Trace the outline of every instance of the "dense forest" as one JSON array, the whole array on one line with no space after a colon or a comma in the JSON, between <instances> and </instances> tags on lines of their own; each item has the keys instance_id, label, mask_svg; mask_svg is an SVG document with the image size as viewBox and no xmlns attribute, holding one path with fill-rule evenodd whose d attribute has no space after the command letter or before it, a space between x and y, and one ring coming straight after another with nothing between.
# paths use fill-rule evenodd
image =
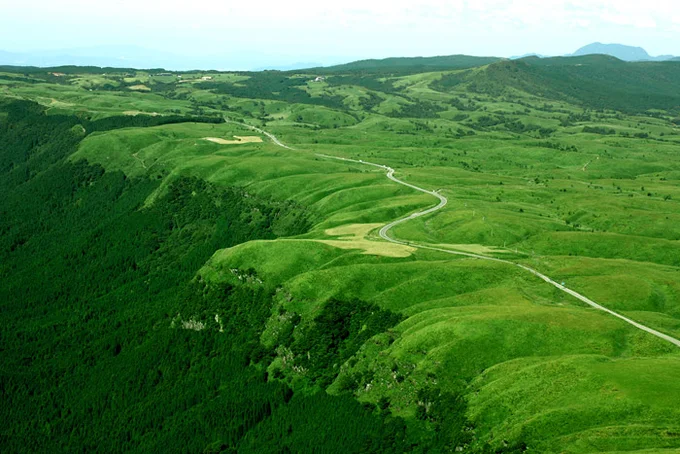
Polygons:
<instances>
[{"instance_id":1,"label":"dense forest","mask_svg":"<svg viewBox=\"0 0 680 454\"><path fill-rule=\"evenodd\" d=\"M331 301L302 331L302 335L280 340L296 351L315 350L309 387L293 390L284 380L268 376L266 367L273 354L260 345L260 336L272 311L275 289L259 284L209 285L194 278L198 270L216 250L257 238L266 239L303 233L310 227L308 210L294 203L247 197L239 187L217 187L196 178L177 178L151 207L143 204L160 183L154 179L134 178L82 161L68 161L84 136L93 131L127 126L146 127L162 120L117 117L93 122L76 116L46 115L40 105L15 100L0 106L0 191L0 311L2 364L0 368L0 443L6 452L431 452L452 451L466 440L465 403L459 396L429 389L421 391L433 404L412 423L392 415L387 401L378 406L361 404L353 397L351 384L344 394L332 396L323 390L335 377L334 365L349 358L369 337L397 323L401 317L359 301Z\"/></svg>"}]
</instances>

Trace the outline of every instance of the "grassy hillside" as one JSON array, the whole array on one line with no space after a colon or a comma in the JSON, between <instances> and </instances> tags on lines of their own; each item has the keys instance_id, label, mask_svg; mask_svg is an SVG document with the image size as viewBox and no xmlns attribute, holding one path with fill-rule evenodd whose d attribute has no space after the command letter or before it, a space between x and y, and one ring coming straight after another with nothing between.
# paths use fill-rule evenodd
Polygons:
<instances>
[{"instance_id":1,"label":"grassy hillside","mask_svg":"<svg viewBox=\"0 0 680 454\"><path fill-rule=\"evenodd\" d=\"M0 209L3 348L7 358L0 372L5 427L0 436L12 451L57 451L69 448L149 452L173 445L184 452L352 452L644 452L680 449L673 396L680 395L679 349L610 315L595 310L517 267L383 242L376 232L388 222L436 204L435 198L387 180L382 169L321 156L339 156L392 166L400 179L446 196L449 204L439 212L398 225L393 236L441 248L509 259L535 268L601 304L664 333L680 338L680 129L679 66L674 63L626 63L602 56L504 61L453 56L428 59L388 59L292 73L191 73L161 77L147 71L66 71L59 77L44 71L0 71L3 200ZM250 126L266 129L292 148L283 148Z\"/></svg>"}]
</instances>

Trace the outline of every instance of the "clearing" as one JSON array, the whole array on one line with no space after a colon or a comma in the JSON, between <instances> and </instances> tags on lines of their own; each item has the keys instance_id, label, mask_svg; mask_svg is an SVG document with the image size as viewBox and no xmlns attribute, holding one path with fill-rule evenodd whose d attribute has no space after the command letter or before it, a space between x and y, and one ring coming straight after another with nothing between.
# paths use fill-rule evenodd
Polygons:
<instances>
[{"instance_id":1,"label":"clearing","mask_svg":"<svg viewBox=\"0 0 680 454\"><path fill-rule=\"evenodd\" d=\"M150 92L151 90L148 86L141 84L137 85L136 85L128 87L129 90L136 91Z\"/></svg>"},{"instance_id":2,"label":"clearing","mask_svg":"<svg viewBox=\"0 0 680 454\"><path fill-rule=\"evenodd\" d=\"M148 115L155 116L160 115L156 112L144 112L136 110L131 110L127 111L124 111L123 114L126 115L130 116L143 115Z\"/></svg>"},{"instance_id":3,"label":"clearing","mask_svg":"<svg viewBox=\"0 0 680 454\"><path fill-rule=\"evenodd\" d=\"M205 140L224 145L232 144L255 143L261 143L263 138L256 136L234 136L235 140L229 140L220 138L208 137L202 138Z\"/></svg>"},{"instance_id":4,"label":"clearing","mask_svg":"<svg viewBox=\"0 0 680 454\"><path fill-rule=\"evenodd\" d=\"M380 241L373 241L367 238L369 232L382 226L382 224L352 224L324 230L327 235L338 237L337 239L327 240L314 240L328 245L342 249L360 249L364 251L363 254L384 256L389 257L409 257L415 250L415 248L408 246L391 243L387 243Z\"/></svg>"}]
</instances>

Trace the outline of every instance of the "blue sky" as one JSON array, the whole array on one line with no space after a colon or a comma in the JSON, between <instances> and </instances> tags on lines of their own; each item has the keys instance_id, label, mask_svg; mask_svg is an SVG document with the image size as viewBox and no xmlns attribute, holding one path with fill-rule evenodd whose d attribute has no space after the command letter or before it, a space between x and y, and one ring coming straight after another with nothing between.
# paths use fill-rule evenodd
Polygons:
<instances>
[{"instance_id":1,"label":"blue sky","mask_svg":"<svg viewBox=\"0 0 680 454\"><path fill-rule=\"evenodd\" d=\"M680 5L674 0L649 0L633 2L622 0L486 0L414 1L398 0L382 1L360 0L321 1L303 0L220 0L110 0L102 3L89 0L30 1L0 0L0 50L23 51L111 45L132 45L183 55L253 54L265 63L267 58L279 61L311 61L326 64L348 59L457 54L511 56L532 52L550 55L569 53L586 44L597 41L643 46L651 55L680 54Z\"/></svg>"}]
</instances>

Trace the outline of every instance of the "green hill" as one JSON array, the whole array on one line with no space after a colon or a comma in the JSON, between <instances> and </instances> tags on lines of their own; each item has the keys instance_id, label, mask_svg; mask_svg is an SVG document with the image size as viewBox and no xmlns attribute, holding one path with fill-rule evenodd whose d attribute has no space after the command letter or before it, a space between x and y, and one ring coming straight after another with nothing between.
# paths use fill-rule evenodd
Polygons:
<instances>
[{"instance_id":1,"label":"green hill","mask_svg":"<svg viewBox=\"0 0 680 454\"><path fill-rule=\"evenodd\" d=\"M463 78L457 74L443 77L438 87L445 87L467 82L470 89L477 92L502 93L512 88L543 98L561 100L575 103L595 109L610 109L628 112L640 112L652 109L661 109L680 112L680 94L677 90L680 80L680 65L674 62L651 62L629 63L623 62L613 57L600 55L589 55L581 57L572 57L542 58L531 57L519 60L498 62L489 66L482 71L469 73Z\"/></svg>"}]
</instances>

